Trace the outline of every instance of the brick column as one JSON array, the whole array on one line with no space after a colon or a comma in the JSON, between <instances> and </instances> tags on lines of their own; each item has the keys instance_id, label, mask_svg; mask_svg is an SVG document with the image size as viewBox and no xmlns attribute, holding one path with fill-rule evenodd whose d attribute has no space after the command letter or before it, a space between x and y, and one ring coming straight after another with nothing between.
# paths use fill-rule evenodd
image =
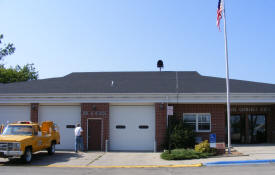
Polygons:
<instances>
[{"instance_id":1,"label":"brick column","mask_svg":"<svg viewBox=\"0 0 275 175\"><path fill-rule=\"evenodd\" d=\"M163 149L162 145L164 144L166 135L167 111L166 106L167 108L167 104L165 103L156 103L155 106L155 119L156 123L155 130L156 132L155 137L157 149L157 151L162 151Z\"/></svg>"},{"instance_id":2,"label":"brick column","mask_svg":"<svg viewBox=\"0 0 275 175\"><path fill-rule=\"evenodd\" d=\"M87 130L88 132L87 123L87 119L92 118L98 118L102 119L103 123L103 142L101 150L103 151L105 147L105 141L108 140L109 140L109 104L107 103L82 103L81 106L81 126L83 129L83 140L84 150L87 150L88 143L87 142ZM102 115L102 112L104 112L104 115Z\"/></svg>"},{"instance_id":3,"label":"brick column","mask_svg":"<svg viewBox=\"0 0 275 175\"><path fill-rule=\"evenodd\" d=\"M39 104L37 103L33 103L32 102L31 107L30 111L31 109L31 114L30 119L33 123L34 122L38 123L38 112Z\"/></svg>"}]
</instances>

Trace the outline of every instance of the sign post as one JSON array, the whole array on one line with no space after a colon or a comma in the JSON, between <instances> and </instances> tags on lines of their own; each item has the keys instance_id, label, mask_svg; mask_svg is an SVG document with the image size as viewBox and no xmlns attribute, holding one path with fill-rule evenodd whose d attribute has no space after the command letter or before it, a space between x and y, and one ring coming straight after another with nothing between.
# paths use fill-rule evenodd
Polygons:
<instances>
[{"instance_id":1,"label":"sign post","mask_svg":"<svg viewBox=\"0 0 275 175\"><path fill-rule=\"evenodd\" d=\"M210 134L210 140L209 138L210 142L210 147L212 148L216 148L216 134Z\"/></svg>"},{"instance_id":2,"label":"sign post","mask_svg":"<svg viewBox=\"0 0 275 175\"><path fill-rule=\"evenodd\" d=\"M171 129L171 125L170 127L171 123L169 117L169 116L173 115L173 106L168 106L168 102L167 104L167 116L168 130L169 135L168 133L169 136L168 137L168 142L169 146L168 144L168 151L170 155L171 153L171 148L170 139Z\"/></svg>"}]
</instances>

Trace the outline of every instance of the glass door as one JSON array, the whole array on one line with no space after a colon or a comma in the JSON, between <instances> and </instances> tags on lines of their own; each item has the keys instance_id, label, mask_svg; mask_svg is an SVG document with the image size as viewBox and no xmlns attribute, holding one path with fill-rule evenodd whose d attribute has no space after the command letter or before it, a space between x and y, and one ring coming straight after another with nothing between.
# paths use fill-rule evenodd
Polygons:
<instances>
[{"instance_id":1,"label":"glass door","mask_svg":"<svg viewBox=\"0 0 275 175\"><path fill-rule=\"evenodd\" d=\"M243 116L239 115L231 115L230 119L231 121L231 142L234 143L244 143L245 141L245 121Z\"/></svg>"},{"instance_id":2,"label":"glass door","mask_svg":"<svg viewBox=\"0 0 275 175\"><path fill-rule=\"evenodd\" d=\"M249 137L250 143L262 143L266 142L266 119L265 115L250 115L248 116L249 126Z\"/></svg>"}]
</instances>

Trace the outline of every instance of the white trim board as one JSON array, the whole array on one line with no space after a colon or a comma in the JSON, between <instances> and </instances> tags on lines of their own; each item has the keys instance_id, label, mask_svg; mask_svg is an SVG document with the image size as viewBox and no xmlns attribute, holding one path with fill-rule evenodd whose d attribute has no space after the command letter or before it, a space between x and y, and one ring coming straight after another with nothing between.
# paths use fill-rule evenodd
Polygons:
<instances>
[{"instance_id":1,"label":"white trim board","mask_svg":"<svg viewBox=\"0 0 275 175\"><path fill-rule=\"evenodd\" d=\"M0 103L6 104L13 103L46 103L50 104L53 103L158 103L160 102L167 103L165 102L172 103L226 103L226 93L183 93L179 94L173 93L165 93L161 94L153 93L149 93L143 94L139 93L133 94L128 93L122 94L117 94L107 93L105 94L0 94ZM275 93L231 93L230 97L232 103L275 103Z\"/></svg>"}]
</instances>

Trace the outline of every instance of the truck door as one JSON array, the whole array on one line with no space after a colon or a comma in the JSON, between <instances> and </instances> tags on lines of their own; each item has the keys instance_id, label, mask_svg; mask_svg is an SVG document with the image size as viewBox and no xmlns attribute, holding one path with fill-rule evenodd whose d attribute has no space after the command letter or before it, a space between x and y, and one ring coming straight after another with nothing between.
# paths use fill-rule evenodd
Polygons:
<instances>
[{"instance_id":1,"label":"truck door","mask_svg":"<svg viewBox=\"0 0 275 175\"><path fill-rule=\"evenodd\" d=\"M38 126L33 126L34 134L34 140L33 151L38 151L42 149L43 147L43 139L41 135L41 131L40 133L39 128Z\"/></svg>"}]
</instances>

